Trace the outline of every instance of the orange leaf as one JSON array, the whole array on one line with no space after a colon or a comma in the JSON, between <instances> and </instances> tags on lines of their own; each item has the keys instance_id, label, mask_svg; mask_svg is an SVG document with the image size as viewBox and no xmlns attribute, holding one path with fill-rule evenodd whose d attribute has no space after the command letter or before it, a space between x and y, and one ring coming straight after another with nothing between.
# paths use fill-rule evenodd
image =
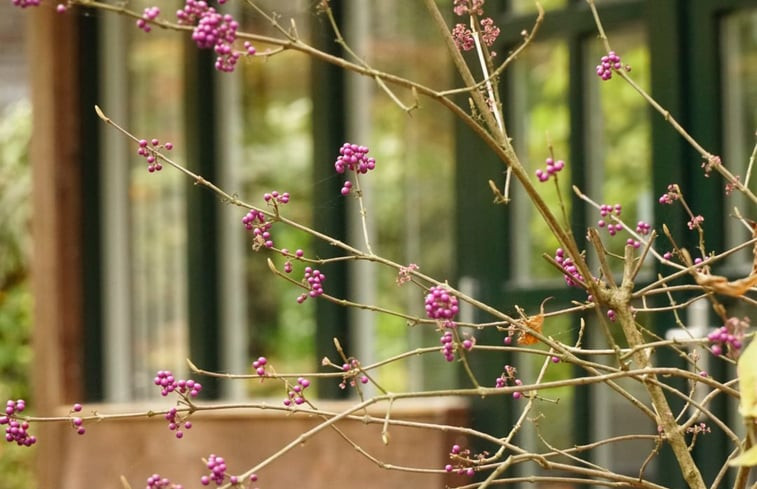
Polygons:
<instances>
[{"instance_id":1,"label":"orange leaf","mask_svg":"<svg viewBox=\"0 0 757 489\"><path fill-rule=\"evenodd\" d=\"M527 327L537 332L537 333L541 333L544 319L543 313L533 316L525 318L524 322ZM529 345L538 342L538 338L529 333L525 331L522 331L518 339L518 344L525 345Z\"/></svg>"},{"instance_id":2,"label":"orange leaf","mask_svg":"<svg viewBox=\"0 0 757 489\"><path fill-rule=\"evenodd\" d=\"M544 320L544 304L553 297L548 297L540 304L540 313L537 315L528 317L523 314L519 307L517 311L521 314L525 326L538 333L541 334ZM518 344L525 345L533 344L539 341L537 337L531 334L524 328L518 339Z\"/></svg>"}]
</instances>

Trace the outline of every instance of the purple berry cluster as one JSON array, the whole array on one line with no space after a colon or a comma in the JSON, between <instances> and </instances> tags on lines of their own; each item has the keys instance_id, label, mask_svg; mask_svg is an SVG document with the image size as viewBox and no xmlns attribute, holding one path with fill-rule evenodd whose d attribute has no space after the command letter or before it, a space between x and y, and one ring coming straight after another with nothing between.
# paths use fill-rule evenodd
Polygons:
<instances>
[{"instance_id":1,"label":"purple berry cluster","mask_svg":"<svg viewBox=\"0 0 757 489\"><path fill-rule=\"evenodd\" d=\"M495 380L495 388L503 388L509 385L514 385L518 386L522 385L522 380L517 377L517 369L510 365L504 365L502 374ZM518 391L513 392L513 399L519 399L522 397L522 393Z\"/></svg>"},{"instance_id":2,"label":"purple berry cluster","mask_svg":"<svg viewBox=\"0 0 757 489\"><path fill-rule=\"evenodd\" d=\"M252 208L242 219L242 224L247 230L252 231L253 237L253 249L257 251L262 247L271 248L274 246L270 230L274 223L268 219L263 211ZM287 204L290 200L290 194L287 192L280 193L276 191L264 194L263 198L266 203L271 206L278 212L278 206Z\"/></svg>"},{"instance_id":3,"label":"purple berry cluster","mask_svg":"<svg viewBox=\"0 0 757 489\"><path fill-rule=\"evenodd\" d=\"M197 23L192 35L192 38L200 49L213 49L217 56L215 68L223 72L232 72L238 60L242 53L232 48L237 36L238 23L230 14L222 14L202 0L186 0L185 7L176 13L179 24L190 25ZM255 48L247 41L245 46L245 54L250 55L255 54ZM224 4L225 0L218 3Z\"/></svg>"},{"instance_id":4,"label":"purple berry cluster","mask_svg":"<svg viewBox=\"0 0 757 489\"><path fill-rule=\"evenodd\" d=\"M236 32L238 28L238 22L234 20L232 16L228 14L220 14L210 7L206 13L201 18L193 33L192 38L200 49L208 49L213 48L217 56L215 67L218 71L228 72L232 72L241 54L233 50L232 46L236 38Z\"/></svg>"},{"instance_id":5,"label":"purple berry cluster","mask_svg":"<svg viewBox=\"0 0 757 489\"><path fill-rule=\"evenodd\" d=\"M603 56L599 65L596 66L596 73L604 81L611 79L612 77L613 70L618 70L625 69L626 71L630 71L630 66L622 66L621 59L614 51L610 51L607 55Z\"/></svg>"},{"instance_id":6,"label":"purple berry cluster","mask_svg":"<svg viewBox=\"0 0 757 489\"><path fill-rule=\"evenodd\" d=\"M243 45L244 47L245 52L248 56L252 56L256 54L257 51L255 47L248 41L244 41Z\"/></svg>"},{"instance_id":7,"label":"purple berry cluster","mask_svg":"<svg viewBox=\"0 0 757 489\"><path fill-rule=\"evenodd\" d=\"M651 229L651 224L648 223L644 221L640 220L637 224L636 229L637 232L642 235L647 235L650 233Z\"/></svg>"},{"instance_id":8,"label":"purple berry cluster","mask_svg":"<svg viewBox=\"0 0 757 489\"><path fill-rule=\"evenodd\" d=\"M80 417L73 417L72 420L72 425L76 432L80 435L84 435L86 431L85 427L83 425L83 419Z\"/></svg>"},{"instance_id":9,"label":"purple berry cluster","mask_svg":"<svg viewBox=\"0 0 757 489\"><path fill-rule=\"evenodd\" d=\"M462 449L459 444L455 444L451 447L450 454L450 458L454 463L446 464L444 470L449 473L455 472L460 475L466 475L470 477L475 476L475 469L469 465L469 460L471 453L469 449Z\"/></svg>"},{"instance_id":10,"label":"purple berry cluster","mask_svg":"<svg viewBox=\"0 0 757 489\"><path fill-rule=\"evenodd\" d=\"M583 282L584 278L579 271L572 259L566 255L564 250L561 247L555 250L555 260L563 269L565 273L564 278L568 286L572 286L579 287L577 280Z\"/></svg>"},{"instance_id":11,"label":"purple berry cluster","mask_svg":"<svg viewBox=\"0 0 757 489\"><path fill-rule=\"evenodd\" d=\"M464 23L457 23L452 30L452 37L459 50L468 51L474 48L475 44L474 34L470 28ZM453 7L453 12L458 16L479 16L484 14L483 8L484 0L455 0ZM483 43L490 47L494 44L500 33L500 29L494 23L493 19L487 17L479 21L481 28L478 32ZM491 53L492 57L497 54Z\"/></svg>"},{"instance_id":12,"label":"purple berry cluster","mask_svg":"<svg viewBox=\"0 0 757 489\"><path fill-rule=\"evenodd\" d=\"M145 8L143 12L142 18L138 19L136 22L137 27L144 31L144 32L149 33L152 29L150 22L155 20L160 13L160 9L156 6Z\"/></svg>"},{"instance_id":13,"label":"purple berry cluster","mask_svg":"<svg viewBox=\"0 0 757 489\"><path fill-rule=\"evenodd\" d=\"M451 331L445 331L440 338L440 342L442 345L441 354L445 357L446 361L450 362L454 361L454 354L455 348L454 343L454 339L453 335Z\"/></svg>"},{"instance_id":14,"label":"purple berry cluster","mask_svg":"<svg viewBox=\"0 0 757 489\"><path fill-rule=\"evenodd\" d=\"M627 238L626 243L626 245L631 246L636 249L639 249L641 246L641 242L635 239L631 238Z\"/></svg>"},{"instance_id":15,"label":"purple berry cluster","mask_svg":"<svg viewBox=\"0 0 757 489\"><path fill-rule=\"evenodd\" d=\"M30 446L37 442L36 437L28 433L29 425L28 421L19 421L14 417L25 410L26 404L22 398L17 400L8 400L6 404L5 414L0 417L0 425L7 425L5 439L9 442L15 442L20 446Z\"/></svg>"},{"instance_id":16,"label":"purple berry cluster","mask_svg":"<svg viewBox=\"0 0 757 489\"><path fill-rule=\"evenodd\" d=\"M565 162L562 160L553 161L555 160L549 156L545 161L546 165L545 169L537 169L535 173L540 182L546 182L551 176L556 174L560 171L565 167Z\"/></svg>"},{"instance_id":17,"label":"purple berry cluster","mask_svg":"<svg viewBox=\"0 0 757 489\"><path fill-rule=\"evenodd\" d=\"M446 287L438 285L430 288L425 298L425 310L428 317L432 319L443 321L446 325L453 322L451 321L459 311L458 300L454 295L450 294Z\"/></svg>"},{"instance_id":18,"label":"purple berry cluster","mask_svg":"<svg viewBox=\"0 0 757 489\"><path fill-rule=\"evenodd\" d=\"M621 204L616 204L612 205L608 204L602 204L600 207L600 214L602 218L597 221L598 227L602 228L606 227L609 234L613 236L623 229L622 225L619 223L609 223L603 218L613 215L620 217L622 210Z\"/></svg>"},{"instance_id":19,"label":"purple berry cluster","mask_svg":"<svg viewBox=\"0 0 757 489\"><path fill-rule=\"evenodd\" d=\"M489 47L493 46L501 31L499 27L495 25L493 19L489 17L480 20L481 30L480 34L483 42ZM492 56L496 56L496 53L492 52Z\"/></svg>"},{"instance_id":20,"label":"purple berry cluster","mask_svg":"<svg viewBox=\"0 0 757 489\"><path fill-rule=\"evenodd\" d=\"M271 236L270 229L272 226L272 222L268 221L265 214L261 211L256 209L250 209L246 215L242 219L242 223L247 230L252 231L253 237L253 249L257 250L263 247L268 248L272 248L274 244Z\"/></svg>"},{"instance_id":21,"label":"purple berry cluster","mask_svg":"<svg viewBox=\"0 0 757 489\"><path fill-rule=\"evenodd\" d=\"M147 480L147 484L146 489L181 489L184 487L179 484L173 484L168 478L162 477L157 473L151 475Z\"/></svg>"},{"instance_id":22,"label":"purple berry cluster","mask_svg":"<svg viewBox=\"0 0 757 489\"><path fill-rule=\"evenodd\" d=\"M139 140L137 154L143 157L147 160L148 165L147 169L151 173L159 171L163 168L158 158L158 154L157 153L158 149L162 148L169 151L173 149L173 145L171 142L167 142L161 145L160 141L154 137L149 143L146 139Z\"/></svg>"},{"instance_id":23,"label":"purple berry cluster","mask_svg":"<svg viewBox=\"0 0 757 489\"><path fill-rule=\"evenodd\" d=\"M309 297L318 297L324 293L322 284L326 277L323 273L318 270L308 266L305 268L303 281L307 283L309 291L298 296L297 299L297 303L301 304Z\"/></svg>"},{"instance_id":24,"label":"purple berry cluster","mask_svg":"<svg viewBox=\"0 0 757 489\"><path fill-rule=\"evenodd\" d=\"M475 40L472 32L465 24L459 23L452 28L451 35L458 49L462 51L471 51L475 46Z\"/></svg>"},{"instance_id":25,"label":"purple berry cluster","mask_svg":"<svg viewBox=\"0 0 757 489\"><path fill-rule=\"evenodd\" d=\"M347 386L348 381L350 386L354 387L357 385L355 379L360 372L360 363L357 359L351 358L348 363L344 363L341 368L345 375L342 381L339 385L340 389L344 390ZM366 375L362 374L359 378L360 383L367 384L370 379Z\"/></svg>"},{"instance_id":26,"label":"purple berry cluster","mask_svg":"<svg viewBox=\"0 0 757 489\"><path fill-rule=\"evenodd\" d=\"M446 330L440 338L440 342L442 345L441 352L447 362L452 362L455 358L454 354L456 348L454 335L451 330ZM470 336L460 342L460 347L467 351L471 351L476 344L475 337ZM448 328L456 326L451 322L445 325Z\"/></svg>"},{"instance_id":27,"label":"purple berry cluster","mask_svg":"<svg viewBox=\"0 0 757 489\"><path fill-rule=\"evenodd\" d=\"M667 188L667 192L658 198L658 202L661 204L671 204L675 201L679 199L680 195L680 190L677 184L670 184Z\"/></svg>"},{"instance_id":28,"label":"purple berry cluster","mask_svg":"<svg viewBox=\"0 0 757 489\"><path fill-rule=\"evenodd\" d=\"M396 281L397 286L401 286L406 283L412 280L412 273L420 268L417 264L412 263L405 267L403 266L399 268L398 275Z\"/></svg>"},{"instance_id":29,"label":"purple berry cluster","mask_svg":"<svg viewBox=\"0 0 757 489\"><path fill-rule=\"evenodd\" d=\"M154 384L159 387L160 387L162 396L166 396L172 392L177 392L183 396L196 397L202 389L202 385L200 383L190 379L188 380L176 380L170 370L159 370L154 379Z\"/></svg>"},{"instance_id":30,"label":"purple berry cluster","mask_svg":"<svg viewBox=\"0 0 757 489\"><path fill-rule=\"evenodd\" d=\"M339 155L334 165L336 172L342 174L349 170L360 174L364 174L375 168L376 163L374 158L367 156L369 150L367 147L345 142L339 150ZM352 191L352 181L346 180L341 190L341 194L346 196Z\"/></svg>"},{"instance_id":31,"label":"purple berry cluster","mask_svg":"<svg viewBox=\"0 0 757 489\"><path fill-rule=\"evenodd\" d=\"M725 324L708 335L707 339L712 343L711 348L712 355L719 356L727 353L733 358L737 357L743 345L743 341L745 333L749 326L749 318L740 319L736 317L732 317L727 320Z\"/></svg>"},{"instance_id":32,"label":"purple berry cluster","mask_svg":"<svg viewBox=\"0 0 757 489\"><path fill-rule=\"evenodd\" d=\"M486 0L454 0L453 5L453 12L458 16L462 16L466 14L475 15L483 15L483 6Z\"/></svg>"},{"instance_id":33,"label":"purple berry cluster","mask_svg":"<svg viewBox=\"0 0 757 489\"><path fill-rule=\"evenodd\" d=\"M466 350L468 351L472 350L475 344L475 337L469 337L471 338L466 338L461 342L461 346Z\"/></svg>"},{"instance_id":34,"label":"purple berry cluster","mask_svg":"<svg viewBox=\"0 0 757 489\"><path fill-rule=\"evenodd\" d=\"M202 16L207 11L208 7L206 2L202 0L186 0L184 8L176 11L177 22L181 25L194 25Z\"/></svg>"},{"instance_id":35,"label":"purple berry cluster","mask_svg":"<svg viewBox=\"0 0 757 489\"><path fill-rule=\"evenodd\" d=\"M268 362L267 357L261 356L256 360L252 362L252 367L255 371L258 376L262 377L266 376L266 371L265 367Z\"/></svg>"},{"instance_id":36,"label":"purple berry cluster","mask_svg":"<svg viewBox=\"0 0 757 489\"><path fill-rule=\"evenodd\" d=\"M227 474L227 466L224 458L214 454L210 454L206 463L207 470L210 470L210 474L202 476L200 480L202 485L207 486L213 481L218 486L223 485L227 476L229 485L236 486L244 482L237 476ZM249 477L249 481L255 483L258 479L257 474L251 474Z\"/></svg>"},{"instance_id":37,"label":"purple berry cluster","mask_svg":"<svg viewBox=\"0 0 757 489\"><path fill-rule=\"evenodd\" d=\"M165 418L168 422L168 427L170 431L174 431L177 439L183 438L184 434L182 428L188 430L192 428L192 423L188 419L182 418L177 408L173 407L165 414Z\"/></svg>"},{"instance_id":38,"label":"purple berry cluster","mask_svg":"<svg viewBox=\"0 0 757 489\"><path fill-rule=\"evenodd\" d=\"M40 5L40 0L12 0L12 4L15 6L23 8L31 7L35 7Z\"/></svg>"},{"instance_id":39,"label":"purple berry cluster","mask_svg":"<svg viewBox=\"0 0 757 489\"><path fill-rule=\"evenodd\" d=\"M290 199L290 194L287 192L280 193L274 190L274 191L264 194L264 201L269 204L275 207L279 204L287 204Z\"/></svg>"},{"instance_id":40,"label":"purple berry cluster","mask_svg":"<svg viewBox=\"0 0 757 489\"><path fill-rule=\"evenodd\" d=\"M288 396L283 402L285 406L290 407L293 403L296 405L302 405L305 401L304 392L311 384L309 380L303 377L299 377L296 384L292 386L288 392Z\"/></svg>"},{"instance_id":41,"label":"purple berry cluster","mask_svg":"<svg viewBox=\"0 0 757 489\"><path fill-rule=\"evenodd\" d=\"M704 220L704 217L700 215L696 215L698 216L693 216L687 223L688 229L692 230L700 228Z\"/></svg>"},{"instance_id":42,"label":"purple berry cluster","mask_svg":"<svg viewBox=\"0 0 757 489\"><path fill-rule=\"evenodd\" d=\"M208 486L211 481L216 483L219 486L223 484L226 476L227 467L224 458L210 453L206 466L210 471L210 475L203 475L200 480L202 485ZM233 482L238 484L238 481Z\"/></svg>"},{"instance_id":43,"label":"purple berry cluster","mask_svg":"<svg viewBox=\"0 0 757 489\"><path fill-rule=\"evenodd\" d=\"M86 430L83 424L83 418L76 416L71 417L72 426L77 433L77 434L82 435L86 434ZM75 403L72 408L69 414L79 413L82 409L82 405L78 403Z\"/></svg>"},{"instance_id":44,"label":"purple berry cluster","mask_svg":"<svg viewBox=\"0 0 757 489\"><path fill-rule=\"evenodd\" d=\"M288 249L282 247L281 251L282 255L288 258L294 256L295 259L301 259L304 255L304 251L301 249L297 249L293 255L291 255ZM291 260L287 259L284 264L284 272L288 274L292 272L293 268Z\"/></svg>"},{"instance_id":45,"label":"purple berry cluster","mask_svg":"<svg viewBox=\"0 0 757 489\"><path fill-rule=\"evenodd\" d=\"M462 51L471 51L475 46L475 34L466 24L458 23L452 28L451 35L458 49ZM500 33L500 28L495 25L493 19L488 17L480 20L481 29L479 33L484 44L489 47L493 46ZM496 57L496 53L492 52L491 55Z\"/></svg>"}]
</instances>

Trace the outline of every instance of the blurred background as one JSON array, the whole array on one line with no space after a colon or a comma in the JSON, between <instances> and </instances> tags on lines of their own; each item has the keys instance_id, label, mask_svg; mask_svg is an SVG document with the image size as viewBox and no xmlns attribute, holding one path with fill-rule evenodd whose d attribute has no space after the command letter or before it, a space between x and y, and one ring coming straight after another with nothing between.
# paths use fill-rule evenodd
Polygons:
<instances>
[{"instance_id":1,"label":"blurred background","mask_svg":"<svg viewBox=\"0 0 757 489\"><path fill-rule=\"evenodd\" d=\"M344 310L312 299L297 305L298 289L273 278L240 223L243 212L198 189L171 168L151 175L128 141L98 121L91 109L95 103L137 136L174 142L173 157L243 199L260 205L264 191L278 190L293 195L284 215L361 246L357 203L338 194L343 181L332 169L340 145L347 140L369 146L378 168L363 179L373 250L400 263L418 263L424 273L449 282L513 314L513 303L533 312L545 296L559 296L553 307L583 298L569 293L542 253L554 254L556 243L515 185L510 206L493 206L488 180L504 185L503 168L474 137L442 109L425 98L410 117L373 83L294 53L241 61L233 75L214 73L210 53L200 52L181 35L157 29L146 35L126 19L78 8L59 17L50 3L24 11L5 2L0 7L0 395L48 408L79 401L109 404L154 402L153 374L162 368L187 376L186 358L211 371L249 372L250 362L263 354L280 371L317 370L323 355L336 360L333 336L365 364L421 346L438 344L438 333L389 316ZM570 198L572 184L602 203L621 203L626 223L668 221L683 244L693 242L681 214L653 205L670 182L679 182L693 207L723 218L705 220L709 245L718 251L744 240L747 234L730 215L734 206L753 216L755 209L700 175L698 158L624 83L599 81L593 71L603 51L584 1L546 0L547 17L537 41L501 79L507 125L522 159L532 174L552 152L568 164L559 177L566 217L579 240L599 214ZM612 43L638 83L662 102L710 150L721 155L735 174L743 174L757 128L757 1L606 0L598 2ZM436 29L415 1L332 2L349 44L375 67L443 90L457 83ZM545 416L566 421L542 426L540 432L561 447L649 427L607 389L567 388L553 394L562 401L539 407ZM395 274L368 264L325 266L327 293L421 315L423 290L396 287ZM460 371L437 354L390 364L375 374L385 390L397 391L457 385ZM311 0L258 1L288 27L292 18L301 37L340 56L324 16L314 16ZM535 3L526 0L488 1L487 12L502 29L496 60L503 60L534 22ZM471 403L467 412L476 427L498 433L518 411L497 400ZM216 383L208 379L206 396L220 400L283 396L275 384ZM593 461L632 474L650 447L619 444L593 451ZM31 451L1 445L0 469L11 487L28 487ZM282 226L273 226L275 245L319 257L334 256L335 249ZM505 362L517 363L526 378L539 367L530 359L481 354L474 368L493 383ZM244 30L277 35L276 27L242 6L228 5ZM555 318L548 326L549 334L569 343L578 334L577 318ZM748 249L724 263L721 274L737 276L750 267ZM353 395L331 382L314 386L323 399ZM28 152L32 131L32 100L36 100L36 158ZM551 207L562 205L552 181L542 189ZM550 371L554 381L576 373L566 364ZM536 431L524 431L522 444L537 447ZM621 251L626 237L607 241L611 252ZM473 332L483 341L502 344L496 334ZM487 321L487 316L464 309L465 320ZM654 278L658 265L648 262L642 280ZM396 90L406 105L415 103L410 92ZM136 12L151 4L142 0L128 3ZM451 2L439 2L452 25ZM29 372L37 356L34 393ZM655 325L661 335L671 320ZM162 6L166 15L182 5ZM728 420L729 406L716 406Z\"/></svg>"}]
</instances>

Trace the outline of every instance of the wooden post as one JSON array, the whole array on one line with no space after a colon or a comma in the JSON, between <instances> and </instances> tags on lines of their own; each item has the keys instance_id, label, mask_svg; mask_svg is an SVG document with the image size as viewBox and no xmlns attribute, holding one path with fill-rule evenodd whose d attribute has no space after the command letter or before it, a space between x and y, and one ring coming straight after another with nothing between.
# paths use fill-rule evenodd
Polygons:
<instances>
[{"instance_id":1,"label":"wooden post","mask_svg":"<svg viewBox=\"0 0 757 489\"><path fill-rule=\"evenodd\" d=\"M54 8L40 8L29 10L28 33L28 48L33 110L33 131L30 150L33 184L33 231L32 285L35 298L33 336L34 359L32 377L35 414L42 415L52 413L56 406L79 399L82 394L82 269L82 237L81 222L82 208L80 126L76 15L57 15ZM56 487L58 471L66 461L61 449L60 425L36 424L31 431L39 438L38 457L38 487Z\"/></svg>"}]
</instances>

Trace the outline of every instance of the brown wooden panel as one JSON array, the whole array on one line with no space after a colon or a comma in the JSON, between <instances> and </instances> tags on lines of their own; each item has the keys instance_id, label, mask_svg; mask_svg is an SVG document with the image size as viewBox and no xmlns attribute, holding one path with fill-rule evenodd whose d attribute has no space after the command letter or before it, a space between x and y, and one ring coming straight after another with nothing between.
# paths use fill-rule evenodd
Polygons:
<instances>
[{"instance_id":1,"label":"brown wooden panel","mask_svg":"<svg viewBox=\"0 0 757 489\"><path fill-rule=\"evenodd\" d=\"M56 488L73 489L92 486L101 489L122 489L119 479L123 474L134 489L144 487L147 478L156 472L185 487L200 487L199 478L208 472L201 460L212 453L223 456L231 474L239 474L270 456L322 421L319 417L303 414L290 414L278 411L238 410L196 413L192 416L193 426L182 439L176 439L162 416L139 420L109 421L85 425L87 432L82 437L66 426L62 431L63 449L56 463L64 467ZM436 489L470 483L469 477L442 473L421 473L385 469L368 460L332 429L326 428L276 460L259 472L258 487L266 488L350 489L354 488L375 489L395 488ZM396 426L389 426L390 444L384 445L381 435L384 412L375 406L368 411L380 421L370 424L357 420L346 420L336 424L348 437L371 455L385 463L401 466L441 470L449 461L449 451L454 442L467 447L465 435L445 431ZM465 401L449 399L398 401L392 407L391 418L459 426L467 425L467 410ZM138 411L159 406L121 405L84 406L83 414L92 409L100 413ZM339 412L353 406L350 401L315 401L325 411ZM272 407L280 405L281 400L271 400ZM170 401L159 405L163 409L170 406Z\"/></svg>"},{"instance_id":2,"label":"brown wooden panel","mask_svg":"<svg viewBox=\"0 0 757 489\"><path fill-rule=\"evenodd\" d=\"M82 283L81 278L81 175L79 157L81 153L78 94L76 16L58 14L47 5L28 11L28 47L33 109L33 132L30 150L33 181L33 238L32 277L35 302L34 311L33 342L35 357L32 375L35 412L42 414L63 403L71 402L81 396ZM39 487L55 487L60 464L50 462L59 459L62 440L54 434L59 430L48 425L38 425L35 431L38 437Z\"/></svg>"}]
</instances>

